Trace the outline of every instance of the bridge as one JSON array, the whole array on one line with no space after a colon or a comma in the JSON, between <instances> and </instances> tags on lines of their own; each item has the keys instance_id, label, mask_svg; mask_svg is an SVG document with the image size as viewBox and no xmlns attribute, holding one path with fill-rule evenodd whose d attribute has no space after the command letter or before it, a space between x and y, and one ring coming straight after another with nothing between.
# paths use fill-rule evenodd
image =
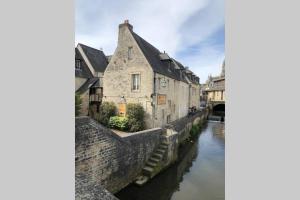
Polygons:
<instances>
[{"instance_id":1,"label":"bridge","mask_svg":"<svg viewBox=\"0 0 300 200\"><path fill-rule=\"evenodd\" d=\"M208 106L211 112L211 115L215 117L219 118L220 121L224 121L225 117L225 101L209 101L208 104Z\"/></svg>"}]
</instances>

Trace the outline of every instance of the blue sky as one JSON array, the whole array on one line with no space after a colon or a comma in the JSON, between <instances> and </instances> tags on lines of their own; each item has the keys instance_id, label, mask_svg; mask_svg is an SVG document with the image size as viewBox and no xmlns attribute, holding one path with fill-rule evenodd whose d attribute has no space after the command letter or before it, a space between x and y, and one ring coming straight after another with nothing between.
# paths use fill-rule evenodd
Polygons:
<instances>
[{"instance_id":1,"label":"blue sky","mask_svg":"<svg viewBox=\"0 0 300 200\"><path fill-rule=\"evenodd\" d=\"M161 51L165 51L170 55L195 72L200 78L201 83L205 82L209 74L218 75L221 71L221 66L225 57L224 50L224 36L225 32L224 21L224 0L163 0L109 0L76 0L75 21L75 44L82 43L98 49L102 48L105 54L109 55L113 54L117 44L118 30L118 25L126 19L133 25L133 30L139 35L156 47Z\"/></svg>"}]
</instances>

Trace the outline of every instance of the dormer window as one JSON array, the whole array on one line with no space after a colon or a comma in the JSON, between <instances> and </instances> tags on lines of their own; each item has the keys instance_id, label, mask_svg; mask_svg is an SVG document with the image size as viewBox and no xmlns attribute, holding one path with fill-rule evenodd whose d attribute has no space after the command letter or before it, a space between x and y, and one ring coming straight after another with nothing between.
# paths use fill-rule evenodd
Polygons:
<instances>
[{"instance_id":1,"label":"dormer window","mask_svg":"<svg viewBox=\"0 0 300 200\"><path fill-rule=\"evenodd\" d=\"M132 47L128 47L128 60L132 59Z\"/></svg>"},{"instance_id":2,"label":"dormer window","mask_svg":"<svg viewBox=\"0 0 300 200\"><path fill-rule=\"evenodd\" d=\"M78 58L76 61L75 59L75 68L76 70L80 70L81 72L81 62Z\"/></svg>"}]
</instances>

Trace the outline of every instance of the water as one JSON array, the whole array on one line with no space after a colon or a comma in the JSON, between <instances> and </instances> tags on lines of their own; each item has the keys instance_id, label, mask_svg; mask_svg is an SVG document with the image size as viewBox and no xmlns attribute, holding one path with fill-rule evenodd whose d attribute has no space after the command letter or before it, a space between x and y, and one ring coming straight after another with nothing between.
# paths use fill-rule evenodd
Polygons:
<instances>
[{"instance_id":1,"label":"water","mask_svg":"<svg viewBox=\"0 0 300 200\"><path fill-rule=\"evenodd\" d=\"M197 138L180 148L179 153L178 161L173 165L155 177L150 181L141 187L132 184L125 188L115 195L117 197L121 200L225 200L225 184L224 155L225 141L224 124L219 122L208 122L201 132L198 138Z\"/></svg>"}]
</instances>

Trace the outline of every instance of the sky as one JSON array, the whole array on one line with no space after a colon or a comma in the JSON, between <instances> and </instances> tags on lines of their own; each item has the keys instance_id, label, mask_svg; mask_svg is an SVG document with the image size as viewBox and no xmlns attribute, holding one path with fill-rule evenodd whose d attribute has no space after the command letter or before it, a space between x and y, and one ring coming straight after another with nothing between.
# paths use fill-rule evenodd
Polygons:
<instances>
[{"instance_id":1,"label":"sky","mask_svg":"<svg viewBox=\"0 0 300 200\"><path fill-rule=\"evenodd\" d=\"M117 45L118 27L126 18L133 27L133 31L150 43L162 52L164 51L190 69L200 77L200 82L204 83L210 74L215 76L220 74L222 62L225 58L224 47L225 30L224 21L224 0L76 0L75 9L75 44L82 43L97 49L102 49L106 55L112 55Z\"/></svg>"}]
</instances>

